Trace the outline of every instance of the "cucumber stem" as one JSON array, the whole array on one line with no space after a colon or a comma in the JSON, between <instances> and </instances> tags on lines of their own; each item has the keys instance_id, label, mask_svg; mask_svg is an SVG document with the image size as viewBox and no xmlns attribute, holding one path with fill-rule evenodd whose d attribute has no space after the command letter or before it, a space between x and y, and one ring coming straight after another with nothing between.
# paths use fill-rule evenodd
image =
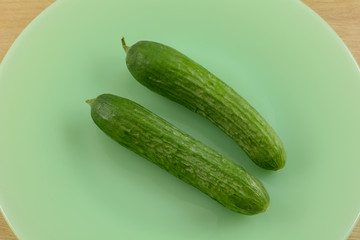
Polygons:
<instances>
[{"instance_id":1,"label":"cucumber stem","mask_svg":"<svg viewBox=\"0 0 360 240\"><path fill-rule=\"evenodd\" d=\"M90 99L86 100L86 102L87 103L91 106L95 99Z\"/></svg>"},{"instance_id":2,"label":"cucumber stem","mask_svg":"<svg viewBox=\"0 0 360 240\"><path fill-rule=\"evenodd\" d=\"M128 49L131 48L126 45L124 37L123 36L121 40L122 44L122 45L126 53L128 52Z\"/></svg>"}]
</instances>

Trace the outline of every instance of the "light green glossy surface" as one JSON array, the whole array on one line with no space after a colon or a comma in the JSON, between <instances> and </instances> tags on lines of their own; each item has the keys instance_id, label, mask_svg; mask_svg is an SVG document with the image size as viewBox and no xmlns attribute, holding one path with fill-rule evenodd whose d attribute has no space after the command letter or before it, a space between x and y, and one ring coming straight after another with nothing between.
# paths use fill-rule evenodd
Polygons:
<instances>
[{"instance_id":1,"label":"light green glossy surface","mask_svg":"<svg viewBox=\"0 0 360 240\"><path fill-rule=\"evenodd\" d=\"M217 240L248 239L346 239L360 209L360 194L358 190L360 161L358 152L360 129L360 76L358 67L342 42L323 20L297 0L255 1L205 1L137 0L131 1L59 0L35 20L19 37L0 66L0 204L8 220L20 240L96 239ZM83 101L103 93L112 93L134 100L245 167L250 172L263 181L271 197L271 205L266 213L253 216L243 216L228 210L194 188L182 182L154 165L123 148L102 133L91 120L89 106ZM250 161L231 139L206 120L184 108L148 90L135 81L126 68L125 57L120 41L124 34L129 45L143 39L157 41L174 47L200 63L231 86L243 96L267 119L283 140L288 156L287 166L278 173L262 170Z\"/></svg>"}]
</instances>

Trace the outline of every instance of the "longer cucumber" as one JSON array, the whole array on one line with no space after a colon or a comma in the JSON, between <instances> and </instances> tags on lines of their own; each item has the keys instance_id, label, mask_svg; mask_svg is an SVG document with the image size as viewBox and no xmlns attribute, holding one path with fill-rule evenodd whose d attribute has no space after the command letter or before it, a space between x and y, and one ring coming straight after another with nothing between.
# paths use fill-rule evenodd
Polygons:
<instances>
[{"instance_id":1,"label":"longer cucumber","mask_svg":"<svg viewBox=\"0 0 360 240\"><path fill-rule=\"evenodd\" d=\"M250 215L259 213L264 211L268 208L269 202L269 197L267 192L263 185L260 181L230 160L177 128L168 122L136 103L127 99L108 94L103 94L94 99L86 101L91 105L91 116L97 126L113 139L125 147L154 163L165 170L202 191L229 209L241 213Z\"/></svg>"},{"instance_id":2,"label":"longer cucumber","mask_svg":"<svg viewBox=\"0 0 360 240\"><path fill-rule=\"evenodd\" d=\"M198 113L208 119L216 125L232 138L257 165L266 169L277 170L284 167L286 159L286 152L280 139L273 129L259 113L243 98L227 85L203 67L173 48L155 42L147 41L140 41L130 47L126 46L124 39L121 40L124 48L127 53L126 60L127 67L136 80L151 90L183 105L193 111Z\"/></svg>"}]
</instances>

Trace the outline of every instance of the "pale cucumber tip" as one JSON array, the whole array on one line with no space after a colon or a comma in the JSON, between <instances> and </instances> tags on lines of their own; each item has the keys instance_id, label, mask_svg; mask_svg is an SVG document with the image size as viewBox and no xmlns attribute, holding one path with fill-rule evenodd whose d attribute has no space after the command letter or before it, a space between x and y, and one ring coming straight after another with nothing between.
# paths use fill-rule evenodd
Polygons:
<instances>
[{"instance_id":1,"label":"pale cucumber tip","mask_svg":"<svg viewBox=\"0 0 360 240\"><path fill-rule=\"evenodd\" d=\"M265 207L263 212L265 212L269 209L270 205L270 202L269 202L266 207L266 209Z\"/></svg>"},{"instance_id":2,"label":"pale cucumber tip","mask_svg":"<svg viewBox=\"0 0 360 240\"><path fill-rule=\"evenodd\" d=\"M87 99L85 102L89 104L91 107L92 104L95 100L96 99Z\"/></svg>"}]
</instances>

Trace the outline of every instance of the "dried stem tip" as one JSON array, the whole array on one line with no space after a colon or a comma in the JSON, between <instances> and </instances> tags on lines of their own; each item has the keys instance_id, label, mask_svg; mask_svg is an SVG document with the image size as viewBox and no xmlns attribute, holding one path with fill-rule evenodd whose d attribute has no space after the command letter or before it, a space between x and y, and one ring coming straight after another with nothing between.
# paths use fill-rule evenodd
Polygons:
<instances>
[{"instance_id":1,"label":"dried stem tip","mask_svg":"<svg viewBox=\"0 0 360 240\"><path fill-rule=\"evenodd\" d=\"M86 100L86 102L87 103L91 106L95 99L90 99Z\"/></svg>"},{"instance_id":2,"label":"dried stem tip","mask_svg":"<svg viewBox=\"0 0 360 240\"><path fill-rule=\"evenodd\" d=\"M122 45L126 53L127 53L127 52L130 47L129 47L126 45L124 37L123 36L121 40L122 44Z\"/></svg>"}]
</instances>

